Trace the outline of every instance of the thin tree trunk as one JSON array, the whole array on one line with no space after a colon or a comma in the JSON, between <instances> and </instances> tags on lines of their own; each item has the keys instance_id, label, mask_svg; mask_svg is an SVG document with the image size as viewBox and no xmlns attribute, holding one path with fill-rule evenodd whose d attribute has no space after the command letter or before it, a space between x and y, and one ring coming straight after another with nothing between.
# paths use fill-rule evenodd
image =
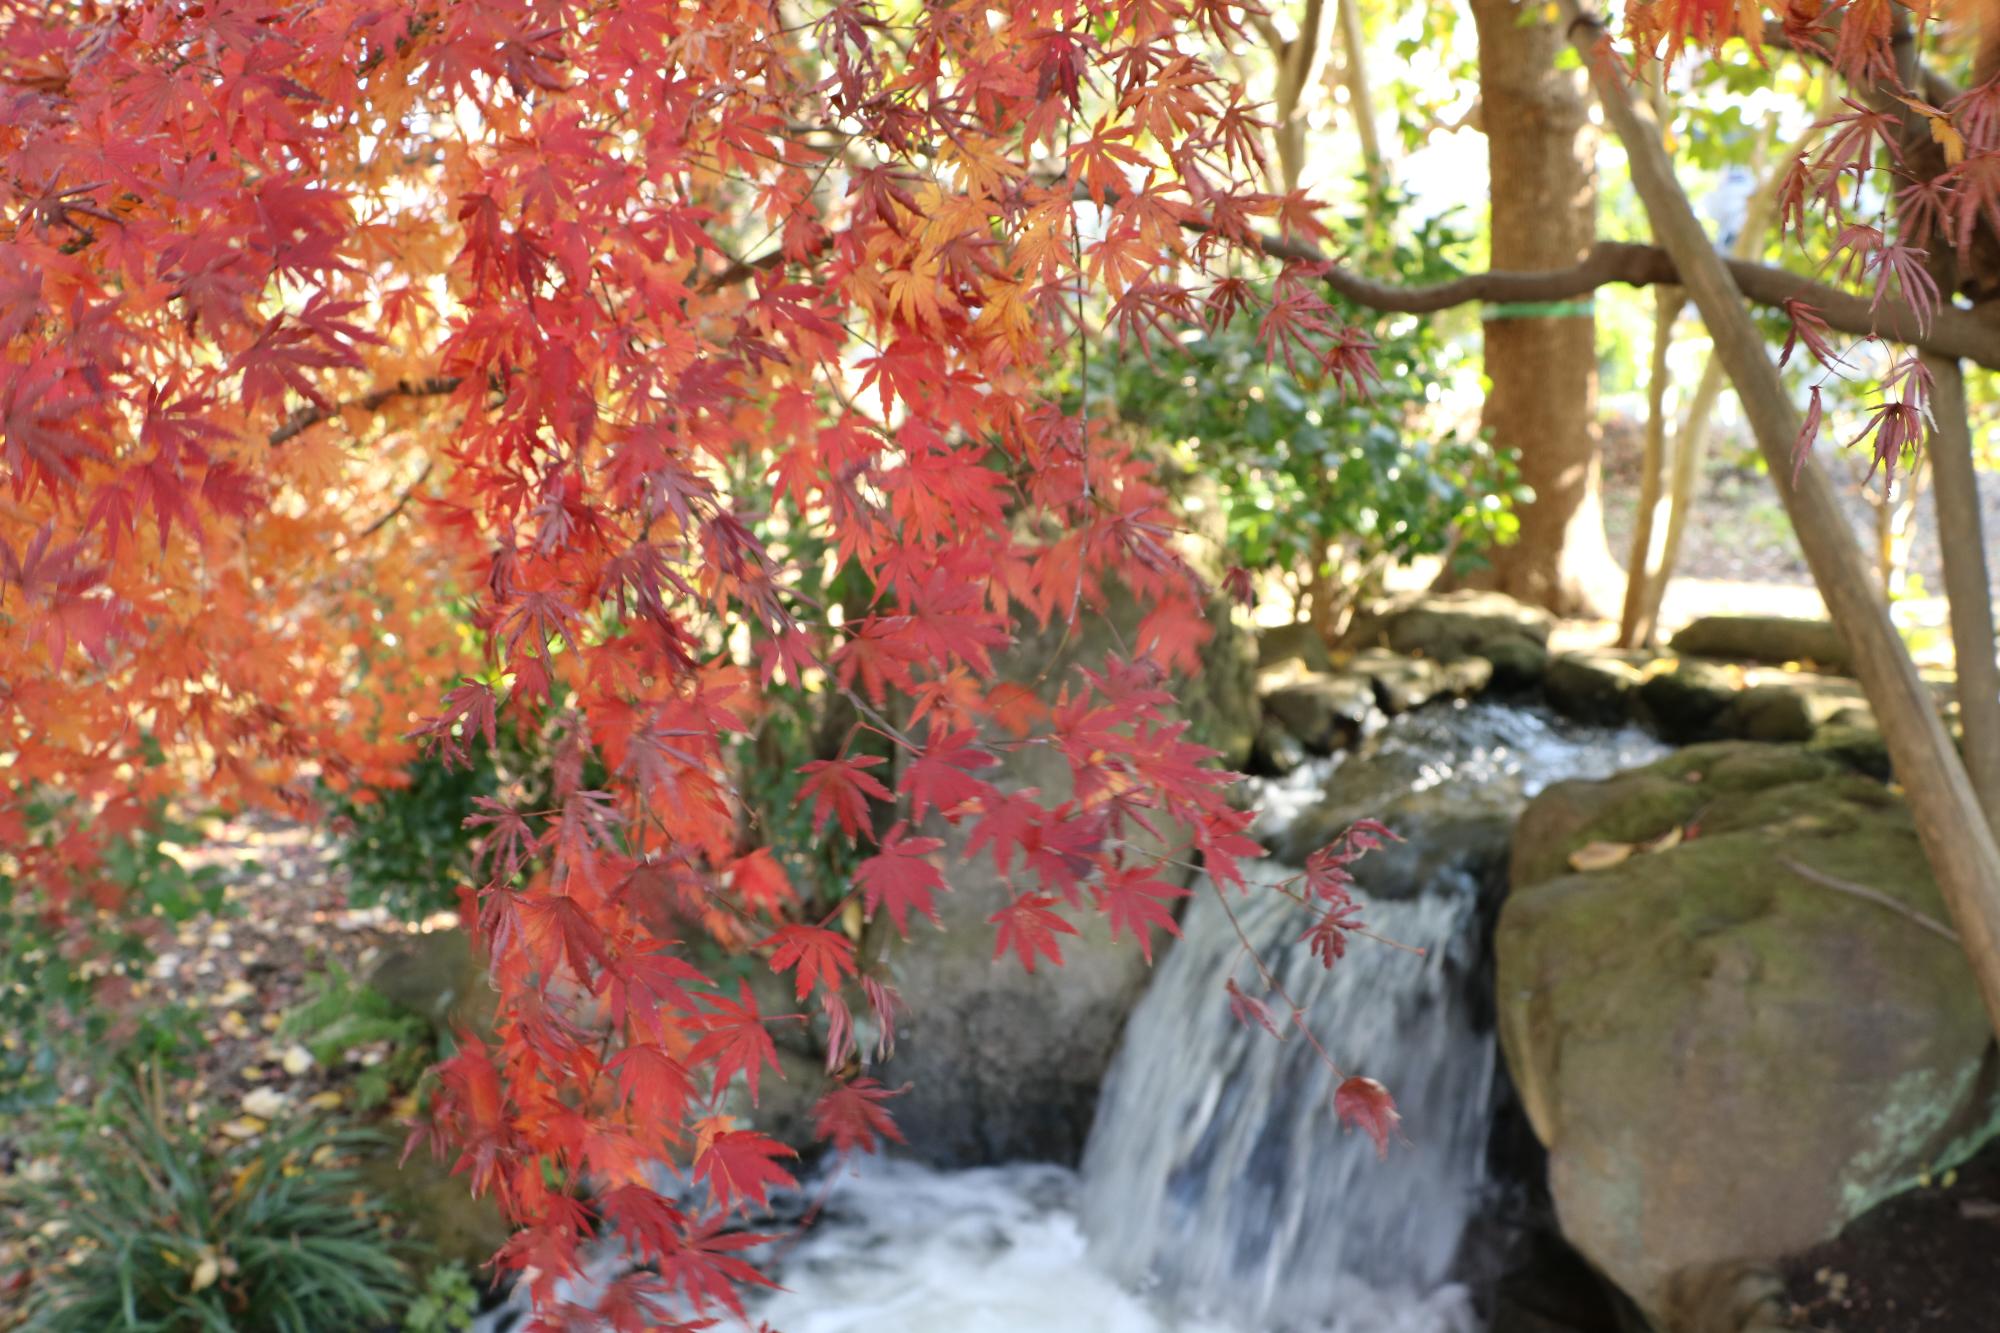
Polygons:
<instances>
[{"instance_id":1,"label":"thin tree trunk","mask_svg":"<svg viewBox=\"0 0 2000 1333\"><path fill-rule=\"evenodd\" d=\"M2000 661L1996 661L1995 628L1985 542L1961 370L1957 360L1924 353L1923 363L1932 375L1935 430L1929 446L1945 588L1949 604L1965 764L1990 828L2000 837Z\"/></svg>"},{"instance_id":2,"label":"thin tree trunk","mask_svg":"<svg viewBox=\"0 0 2000 1333\"><path fill-rule=\"evenodd\" d=\"M1275 119L1274 138L1280 172L1281 193L1298 190L1305 163L1308 116L1304 93L1318 68L1325 45L1322 32L1324 0L1307 0L1297 36L1286 41L1266 19L1259 26L1277 64L1277 79L1272 108Z\"/></svg>"},{"instance_id":3,"label":"thin tree trunk","mask_svg":"<svg viewBox=\"0 0 2000 1333\"><path fill-rule=\"evenodd\" d=\"M1673 325L1687 302L1681 288L1665 285L1655 291L1656 314L1648 392L1648 409L1643 450L1641 485L1632 538L1618 644L1626 649L1653 640L1653 626L1644 614L1650 595L1651 571L1662 563L1663 545L1670 517L1660 511L1667 499L1664 478L1668 445L1665 398L1669 383ZM1685 447L1685 439L1676 441L1676 455Z\"/></svg>"},{"instance_id":4,"label":"thin tree trunk","mask_svg":"<svg viewBox=\"0 0 2000 1333\"><path fill-rule=\"evenodd\" d=\"M1710 421L1727 379L1719 361L1710 357L1693 392L1685 419L1677 432L1667 506L1666 533L1660 547L1657 568L1648 571L1645 583L1645 599L1633 631L1635 639L1651 642L1656 637L1665 592L1676 568L1683 538L1694 507L1707 447Z\"/></svg>"},{"instance_id":5,"label":"thin tree trunk","mask_svg":"<svg viewBox=\"0 0 2000 1333\"><path fill-rule=\"evenodd\" d=\"M1657 566L1646 571L1646 597L1635 629L1635 637L1650 642L1656 637L1664 594L1676 567L1682 543L1694 506L1706 451L1711 417L1726 382L1720 360L1711 355L1705 364L1676 437L1665 540L1661 547ZM1747 205L1735 248L1737 258L1751 260L1760 255L1775 209L1778 174L1763 178ZM1769 137L1768 129L1757 145L1753 169L1761 171Z\"/></svg>"},{"instance_id":6,"label":"thin tree trunk","mask_svg":"<svg viewBox=\"0 0 2000 1333\"><path fill-rule=\"evenodd\" d=\"M1570 40L1583 57L1610 125L1626 147L1633 180L1658 240L1672 256L1679 276L1704 317L1745 409L1822 596L1849 646L1909 803L1927 859L1961 937L1991 1023L2000 1032L2000 848L1929 694L1887 613L1825 473L1810 457L1792 480L1792 452L1802 424L1734 282L1686 201L1651 117L1633 103L1602 27L1566 0Z\"/></svg>"},{"instance_id":7,"label":"thin tree trunk","mask_svg":"<svg viewBox=\"0 0 2000 1333\"><path fill-rule=\"evenodd\" d=\"M1337 0L1337 18L1343 49L1342 76L1359 136L1365 169L1371 183L1379 187L1386 182L1383 155L1366 66L1364 30L1358 0Z\"/></svg>"},{"instance_id":8,"label":"thin tree trunk","mask_svg":"<svg viewBox=\"0 0 2000 1333\"><path fill-rule=\"evenodd\" d=\"M1588 300L1488 309L1484 327L1486 372L1491 384L1483 418L1500 448L1513 452L1534 498L1520 509L1518 540L1487 554L1492 566L1475 580L1565 614L1608 607L1618 594L1601 511L1594 315ZM1565 40L1559 29L1514 0L1471 0L1479 41L1480 94L1491 185L1491 264L1496 269L1531 271L1567 268L1589 252L1595 239L1595 138L1578 75L1556 65Z\"/></svg>"}]
</instances>

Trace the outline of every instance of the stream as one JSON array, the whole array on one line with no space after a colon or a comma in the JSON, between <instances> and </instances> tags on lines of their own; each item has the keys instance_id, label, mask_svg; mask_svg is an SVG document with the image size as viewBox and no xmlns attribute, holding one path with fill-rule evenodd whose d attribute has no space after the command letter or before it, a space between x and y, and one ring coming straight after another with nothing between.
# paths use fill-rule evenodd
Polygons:
<instances>
[{"instance_id":1,"label":"stream","mask_svg":"<svg viewBox=\"0 0 2000 1333\"><path fill-rule=\"evenodd\" d=\"M1235 921L1205 880L1198 882L1181 929L1128 1024L1079 1170L1027 1164L944 1172L896 1161L868 1161L807 1184L824 1206L815 1223L764 1261L783 1289L750 1302L750 1320L789 1333L1468 1333L1482 1329L1467 1236L1495 1196L1487 1159L1500 1072L1484 943L1506 826L1529 797L1556 779L1601 777L1655 758L1663 748L1642 733L1580 727L1537 710L1483 702L1432 707L1390 721L1356 750L1256 785L1260 838L1294 862L1363 813L1410 832L1411 844L1363 860L1362 916L1368 929L1410 949L1355 938L1336 967L1324 969L1300 941L1304 910L1272 891L1231 897ZM1257 995L1264 989L1241 945L1247 935L1346 1071L1380 1079L1396 1097L1405 1132L1385 1160L1332 1114L1333 1074L1295 1032L1284 1042L1232 1020L1224 996L1228 978ZM1484 828L1488 850L1455 863L1437 844ZM1271 882L1295 872L1275 860L1255 872Z\"/></svg>"}]
</instances>

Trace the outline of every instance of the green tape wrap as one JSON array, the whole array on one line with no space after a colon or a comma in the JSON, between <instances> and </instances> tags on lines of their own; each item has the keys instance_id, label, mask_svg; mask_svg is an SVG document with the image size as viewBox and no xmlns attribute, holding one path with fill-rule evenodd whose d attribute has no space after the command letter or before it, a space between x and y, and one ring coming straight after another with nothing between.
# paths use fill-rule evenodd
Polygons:
<instances>
[{"instance_id":1,"label":"green tape wrap","mask_svg":"<svg viewBox=\"0 0 2000 1333\"><path fill-rule=\"evenodd\" d=\"M1594 297L1565 301L1500 303L1482 306L1482 320L1489 322L1517 319L1553 319L1594 316Z\"/></svg>"}]
</instances>

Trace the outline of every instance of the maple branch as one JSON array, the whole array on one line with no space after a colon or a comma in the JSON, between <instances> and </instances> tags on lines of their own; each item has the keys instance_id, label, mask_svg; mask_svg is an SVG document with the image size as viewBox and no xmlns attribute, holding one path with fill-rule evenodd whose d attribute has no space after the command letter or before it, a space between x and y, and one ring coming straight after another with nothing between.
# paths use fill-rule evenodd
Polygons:
<instances>
[{"instance_id":1,"label":"maple branch","mask_svg":"<svg viewBox=\"0 0 2000 1333\"><path fill-rule=\"evenodd\" d=\"M1682 281L1672 260L1660 246L1599 240L1583 260L1570 268L1538 272L1492 270L1416 287L1376 281L1337 266L1323 274L1327 285L1346 299L1378 311L1418 314L1433 313L1468 303L1532 303L1574 298L1608 285L1678 285ZM1742 294L1753 302L1775 308L1792 299L1813 306L1831 328L1864 337L1873 336L1972 361L2000 371L2000 326L1966 309L1941 305L1927 325L1906 302L1852 294L1778 267L1741 260L1724 261ZM1325 263L1327 258L1314 248L1287 240L1267 238L1259 243L1266 256L1292 262Z\"/></svg>"},{"instance_id":2,"label":"maple branch","mask_svg":"<svg viewBox=\"0 0 2000 1333\"><path fill-rule=\"evenodd\" d=\"M391 523L405 510L417 491L432 473L435 460L426 460L416 477L402 490L393 506L361 531L354 540L361 541L373 536Z\"/></svg>"},{"instance_id":3,"label":"maple branch","mask_svg":"<svg viewBox=\"0 0 2000 1333\"><path fill-rule=\"evenodd\" d=\"M462 377L431 377L414 381L405 380L348 401L322 406L310 406L297 411L267 437L268 444L274 447L282 445L316 424L356 408L366 411L374 411L396 398L442 396L454 392L462 382Z\"/></svg>"}]
</instances>

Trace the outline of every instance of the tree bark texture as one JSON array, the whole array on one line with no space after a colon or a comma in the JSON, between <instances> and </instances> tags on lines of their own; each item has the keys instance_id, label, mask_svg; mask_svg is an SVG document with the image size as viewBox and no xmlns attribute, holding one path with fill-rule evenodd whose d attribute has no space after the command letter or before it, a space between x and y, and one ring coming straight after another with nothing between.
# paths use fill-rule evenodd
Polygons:
<instances>
[{"instance_id":1,"label":"tree bark texture","mask_svg":"<svg viewBox=\"0 0 2000 1333\"><path fill-rule=\"evenodd\" d=\"M1515 596L1563 613L1596 612L1614 603L1617 588L1601 508L1595 324L1591 314L1558 316L1501 310L1484 324L1486 373L1491 385L1483 417L1499 448L1513 451L1535 499L1521 510L1519 541L1490 553L1493 564L1486 581ZM1512 0L1471 0L1479 44L1480 91L1491 186L1491 268L1539 272L1570 268L1588 256L1595 240L1594 132L1580 75L1556 68L1564 32Z\"/></svg>"}]
</instances>

